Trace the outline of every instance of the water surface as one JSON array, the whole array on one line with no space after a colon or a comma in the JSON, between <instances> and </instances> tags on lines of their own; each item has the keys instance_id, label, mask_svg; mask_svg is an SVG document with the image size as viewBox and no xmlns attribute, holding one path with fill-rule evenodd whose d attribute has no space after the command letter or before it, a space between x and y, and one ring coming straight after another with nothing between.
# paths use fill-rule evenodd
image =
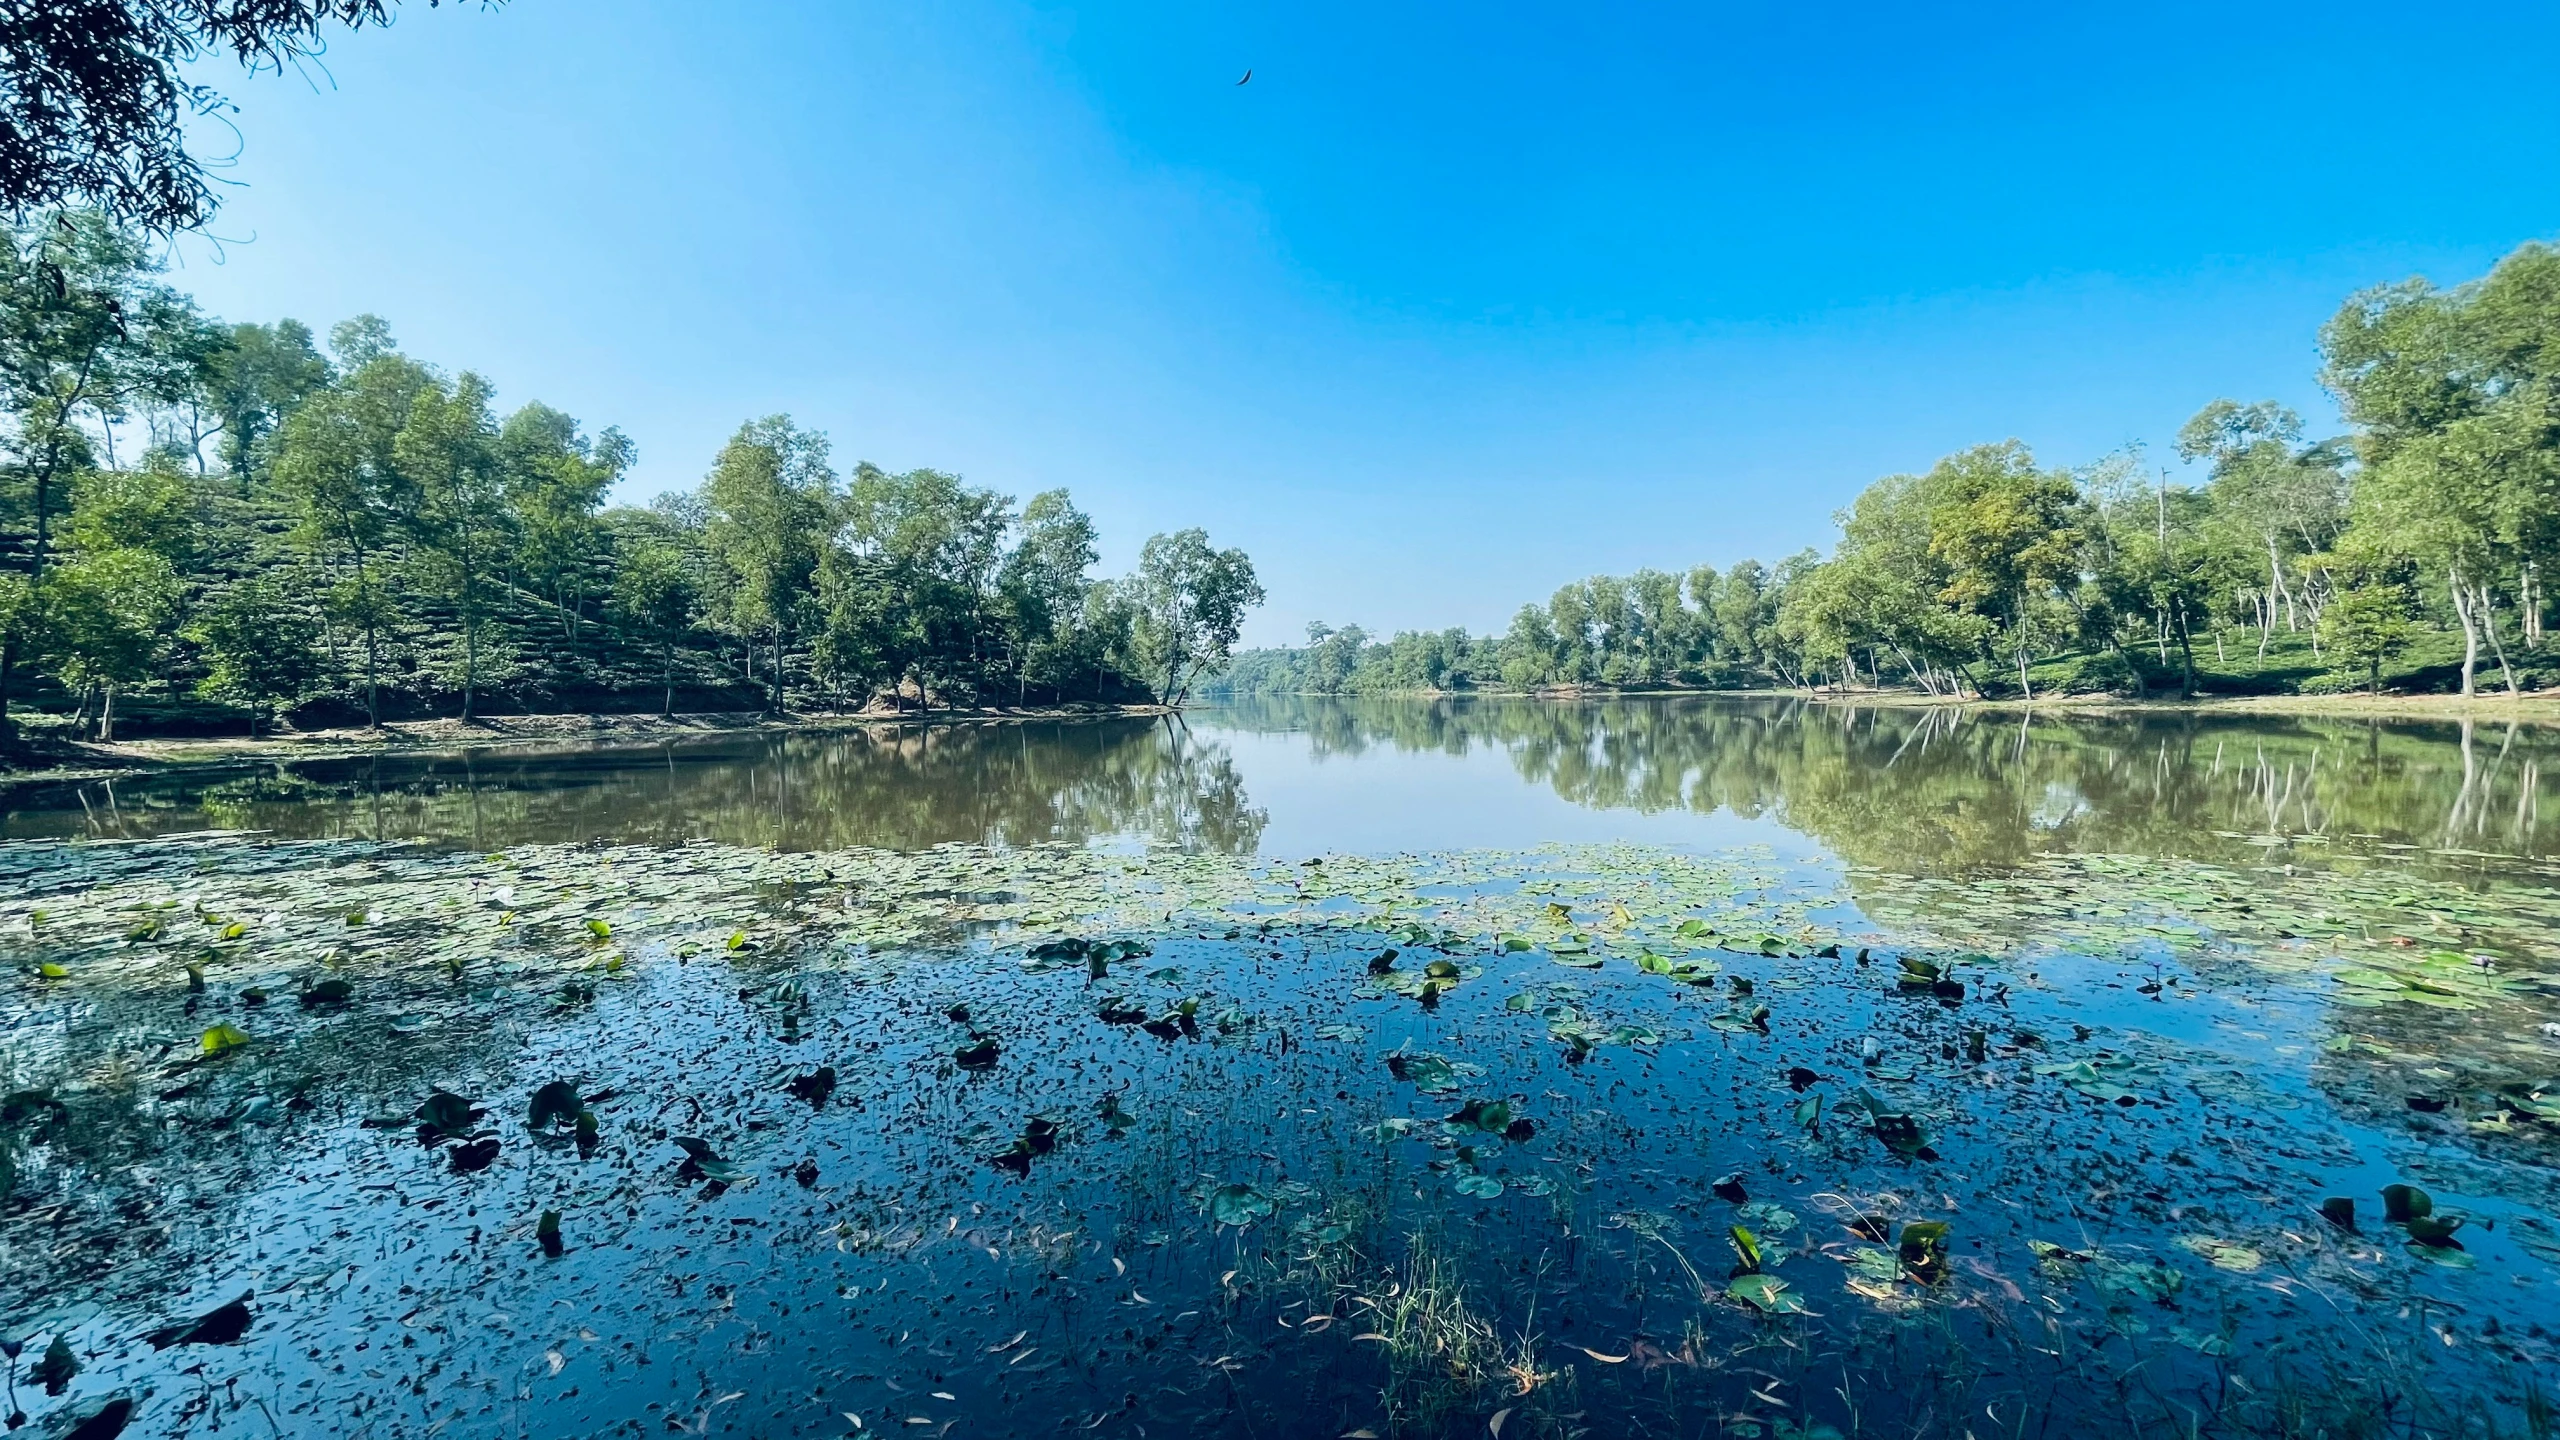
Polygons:
<instances>
[{"instance_id":1,"label":"water surface","mask_svg":"<svg viewBox=\"0 0 2560 1440\"><path fill-rule=\"evenodd\" d=\"M1154 720L919 725L852 734L723 740L562 756L477 754L273 764L225 774L0 790L0 836L134 838L208 828L257 829L292 838L406 839L482 850L520 843L716 841L797 850L1061 841L1287 855L1628 840L1697 847L1764 842L1864 862L1964 873L2054 852L2161 854L2237 861L2284 840L2307 862L2316 847L2345 845L2421 855L2429 865L2540 865L2553 841L2538 812L2560 733L2529 726L2173 715L2043 717L1690 697L1589 702L1267 699Z\"/></svg>"},{"instance_id":2,"label":"water surface","mask_svg":"<svg viewBox=\"0 0 2560 1440\"><path fill-rule=\"evenodd\" d=\"M2532 1433L2560 1336L2560 910L2537 813L2548 733L2497 726L2017 717L1687 699L1631 702L1268 702L1151 721L937 726L602 753L331 762L10 792L1 851L0 1337L24 1342L14 1393L46 1434L127 1404L134 1433L1230 1435L1884 1435Z\"/></svg>"}]
</instances>

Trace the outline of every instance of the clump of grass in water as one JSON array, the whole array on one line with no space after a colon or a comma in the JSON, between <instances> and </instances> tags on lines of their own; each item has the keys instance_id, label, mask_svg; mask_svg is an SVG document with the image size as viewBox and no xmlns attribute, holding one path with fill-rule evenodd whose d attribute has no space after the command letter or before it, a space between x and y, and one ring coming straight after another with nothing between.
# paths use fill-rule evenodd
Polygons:
<instances>
[{"instance_id":1,"label":"clump of grass in water","mask_svg":"<svg viewBox=\"0 0 2560 1440\"><path fill-rule=\"evenodd\" d=\"M1384 1397L1391 1427L1401 1433L1461 1433L1473 1427L1455 1422L1496 1409L1512 1410L1559 1376L1537 1365L1535 1337L1525 1329L1515 1344L1505 1345L1492 1322L1471 1306L1456 1264L1436 1251L1423 1236L1410 1237L1405 1262L1385 1296L1354 1301L1374 1314L1374 1333L1382 1343L1389 1372Z\"/></svg>"}]
</instances>

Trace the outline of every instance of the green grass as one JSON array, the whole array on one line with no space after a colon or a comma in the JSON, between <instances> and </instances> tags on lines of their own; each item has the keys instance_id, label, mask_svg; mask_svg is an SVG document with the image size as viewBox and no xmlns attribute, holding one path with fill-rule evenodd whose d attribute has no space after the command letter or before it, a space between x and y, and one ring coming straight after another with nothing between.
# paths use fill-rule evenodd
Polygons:
<instances>
[{"instance_id":1,"label":"green grass","mask_svg":"<svg viewBox=\"0 0 2560 1440\"><path fill-rule=\"evenodd\" d=\"M2210 633L2195 636L2196 686L2201 694L2238 696L2362 692L2367 684L2365 674L2337 664L2333 648L2316 652L2309 632L2289 633L2279 628L2267 641L2262 659L2255 630L2224 631L2218 648ZM2420 631L2402 654L2383 667L2381 677L2384 693L2418 694L2458 692L2463 640L2457 631ZM2125 670L2105 652L2071 652L2038 662L2030 668L2030 679L2039 693L2135 693L2124 684ZM2181 677L2179 652L2171 647L2165 666L2155 648L2135 645L2124 653L2147 694L2176 693ZM2526 653L2511 644L2509 659L2523 688L2530 690L2560 685L2560 652L2550 647ZM2475 682L2484 691L2504 688L2494 656L2484 646ZM1994 695L2016 692L2014 671L1989 678Z\"/></svg>"}]
</instances>

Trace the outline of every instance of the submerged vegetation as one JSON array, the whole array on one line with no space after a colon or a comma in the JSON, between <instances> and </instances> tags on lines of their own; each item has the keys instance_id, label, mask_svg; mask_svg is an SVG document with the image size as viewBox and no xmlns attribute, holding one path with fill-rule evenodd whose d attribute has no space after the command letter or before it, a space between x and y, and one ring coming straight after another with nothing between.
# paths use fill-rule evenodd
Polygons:
<instances>
[{"instance_id":1,"label":"submerged vegetation","mask_svg":"<svg viewBox=\"0 0 2560 1440\"><path fill-rule=\"evenodd\" d=\"M1899 684L1942 695L2029 696L2050 691L2215 693L2398 688L2473 692L2484 670L2510 693L2560 680L2544 634L2551 602L2540 577L2560 545L2560 361L2560 250L2525 245L2480 281L2444 290L2416 280L2352 296L2322 332L2323 378L2355 429L2348 436L2306 441L2299 417L2277 405L2214 400L2176 438L2178 456L2207 466L2205 485L2173 485L2132 451L2074 469L2047 466L2016 441L1962 450L1921 473L1880 478L1842 512L1832 554L1583 580L1520 610L1502 635L1407 631L1382 642L1356 627L1311 626L1306 647L1243 653L1224 682L1235 693L1369 693L1567 686L1743 688Z\"/></svg>"},{"instance_id":2,"label":"submerged vegetation","mask_svg":"<svg viewBox=\"0 0 2560 1440\"><path fill-rule=\"evenodd\" d=\"M386 1433L944 1427L1241 1433L1277 1413L1335 1433L1559 1435L1656 1427L1770 1436L1999 1433L2531 1434L2560 1259L2552 1053L2560 906L2546 887L2431 879L2378 853L2244 866L2086 854L1973 885L1745 850L1703 855L1626 845L1304 859L1066 846L781 852L720 846L519 846L487 854L217 835L143 843L6 846L9 1025L0 1331L26 1347L19 1392L72 1419L120 1405L160 1427L259 1422Z\"/></svg>"}]
</instances>

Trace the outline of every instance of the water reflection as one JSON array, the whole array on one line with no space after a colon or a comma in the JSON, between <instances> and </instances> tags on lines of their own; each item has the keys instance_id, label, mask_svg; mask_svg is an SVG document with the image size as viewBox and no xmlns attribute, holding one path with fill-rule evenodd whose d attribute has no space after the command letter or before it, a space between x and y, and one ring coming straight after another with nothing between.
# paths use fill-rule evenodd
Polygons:
<instances>
[{"instance_id":1,"label":"water reflection","mask_svg":"<svg viewBox=\"0 0 2560 1440\"><path fill-rule=\"evenodd\" d=\"M2413 723L2171 714L2016 717L1981 712L1825 705L1762 699L1644 698L1568 704L1525 701L1322 701L1256 699L1218 713L1217 723L1243 731L1303 734L1311 758L1358 760L1388 750L1506 761L1517 776L1579 806L1653 813L1682 810L1772 817L1855 863L1943 872L2009 867L2042 852L2101 852L2241 860L2267 847L2271 837L2453 852L2539 858L2551 852L2538 823L2544 762L2560 755L2560 737L2546 728L2476 722Z\"/></svg>"},{"instance_id":2,"label":"water reflection","mask_svg":"<svg viewBox=\"0 0 2560 1440\"><path fill-rule=\"evenodd\" d=\"M255 772L27 788L9 797L0 835L132 838L210 828L261 830L292 838L410 839L476 849L606 839L661 844L700 839L794 850L873 846L910 849L957 841L1006 846L1128 838L1229 854L1255 850L1266 817L1251 805L1232 757L1214 739L1154 721L916 726L822 735L765 736L667 748L605 750L572 756L482 753L270 765Z\"/></svg>"},{"instance_id":3,"label":"water reflection","mask_svg":"<svg viewBox=\"0 0 2560 1440\"><path fill-rule=\"evenodd\" d=\"M473 848L598 839L660 843L703 838L788 849L1112 841L1241 854L1263 846L1277 804L1296 828L1271 842L1347 849L1535 844L1567 837L1555 801L1595 817L1727 815L1790 827L1851 862L1941 873L2006 868L2052 852L2130 853L2228 861L2422 850L2437 864L2492 866L2549 855L2538 812L2545 764L2560 753L2560 732L2488 722L2407 723L2197 715L2040 716L1687 697L1591 701L1258 699L1172 721L932 725L558 756L489 753L270 766L246 772L23 788L6 796L0 835L134 837L219 826L303 837L405 838ZM1361 806L1428 814L1397 829L1362 830Z\"/></svg>"}]
</instances>

